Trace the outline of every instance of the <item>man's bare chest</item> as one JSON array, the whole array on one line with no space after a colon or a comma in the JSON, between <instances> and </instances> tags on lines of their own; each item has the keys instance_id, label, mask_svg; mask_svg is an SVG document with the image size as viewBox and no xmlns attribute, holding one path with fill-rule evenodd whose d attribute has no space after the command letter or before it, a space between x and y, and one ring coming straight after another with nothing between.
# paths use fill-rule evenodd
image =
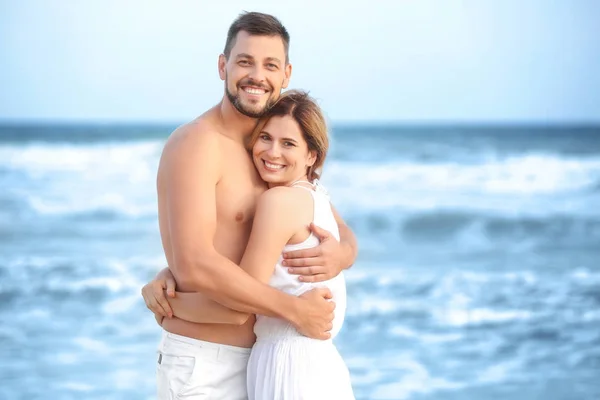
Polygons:
<instances>
[{"instance_id":1,"label":"man's bare chest","mask_svg":"<svg viewBox=\"0 0 600 400\"><path fill-rule=\"evenodd\" d=\"M222 177L216 188L217 214L218 223L234 223L243 225L252 223L258 198L266 189L266 185L257 175L254 170L252 173L231 173Z\"/></svg>"}]
</instances>

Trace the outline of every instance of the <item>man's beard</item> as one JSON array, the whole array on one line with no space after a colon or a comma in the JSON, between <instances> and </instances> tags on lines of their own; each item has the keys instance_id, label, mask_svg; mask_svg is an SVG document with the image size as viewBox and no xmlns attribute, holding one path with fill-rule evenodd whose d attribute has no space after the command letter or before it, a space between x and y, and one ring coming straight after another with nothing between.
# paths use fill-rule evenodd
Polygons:
<instances>
[{"instance_id":1,"label":"man's beard","mask_svg":"<svg viewBox=\"0 0 600 400\"><path fill-rule=\"evenodd\" d=\"M262 109L257 111L253 109L250 109L242 103L239 95L235 95L229 91L228 86L226 80L225 88L227 97L236 109L240 113L251 118L259 118L266 114L270 107L274 104L275 100L268 99L265 105ZM250 81L251 82L244 82L243 85L253 86L263 88L269 91L271 90L263 85L254 83ZM244 89L241 89L242 83L238 87L238 91Z\"/></svg>"}]
</instances>

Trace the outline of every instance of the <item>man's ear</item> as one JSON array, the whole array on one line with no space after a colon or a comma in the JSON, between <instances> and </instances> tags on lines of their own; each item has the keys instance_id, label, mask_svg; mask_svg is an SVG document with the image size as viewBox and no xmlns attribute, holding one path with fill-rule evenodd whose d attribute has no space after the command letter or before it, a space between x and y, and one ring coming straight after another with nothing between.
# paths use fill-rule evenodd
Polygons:
<instances>
[{"instance_id":1,"label":"man's ear","mask_svg":"<svg viewBox=\"0 0 600 400\"><path fill-rule=\"evenodd\" d=\"M218 63L219 77L223 82L226 78L226 68L227 60L226 55L222 54L219 56Z\"/></svg>"},{"instance_id":2,"label":"man's ear","mask_svg":"<svg viewBox=\"0 0 600 400\"><path fill-rule=\"evenodd\" d=\"M292 71L292 65L289 63L285 65L284 73L285 75L282 85L282 89L286 89L288 87L290 79L291 79Z\"/></svg>"}]
</instances>

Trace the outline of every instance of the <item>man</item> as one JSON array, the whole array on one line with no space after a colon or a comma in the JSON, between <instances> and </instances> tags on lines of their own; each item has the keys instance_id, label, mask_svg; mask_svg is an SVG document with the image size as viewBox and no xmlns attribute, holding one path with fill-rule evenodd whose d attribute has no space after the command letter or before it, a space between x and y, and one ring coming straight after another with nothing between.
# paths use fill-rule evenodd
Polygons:
<instances>
[{"instance_id":1,"label":"man","mask_svg":"<svg viewBox=\"0 0 600 400\"><path fill-rule=\"evenodd\" d=\"M198 292L228 308L247 313L267 315L287 320L305 335L319 339L329 339L334 306L328 299L332 296L327 289L317 289L298 297L290 296L256 281L236 265L241 259L250 234L256 199L268 188L260 178L244 145L244 140L256 124L256 120L278 99L281 89L287 87L293 69L288 58L289 34L275 17L259 13L244 13L230 27L224 52L219 58L219 75L225 82L225 95L220 103L193 121L180 127L169 138L162 153L157 180L160 232L169 267L181 292ZM159 348L157 375L159 399L187 398L246 399L246 365L254 337L252 330L253 318L240 326L223 324L195 324L174 317L163 293L167 285L168 272L164 270L142 292L148 307L161 316L169 316L161 322L165 332ZM302 278L313 281L328 279L353 263L357 251L353 234L336 213L341 237L340 243L331 239L328 232L313 228L322 241L320 246L291 256L287 263L291 266L311 266ZM173 285L169 284L168 290L173 297Z\"/></svg>"}]
</instances>

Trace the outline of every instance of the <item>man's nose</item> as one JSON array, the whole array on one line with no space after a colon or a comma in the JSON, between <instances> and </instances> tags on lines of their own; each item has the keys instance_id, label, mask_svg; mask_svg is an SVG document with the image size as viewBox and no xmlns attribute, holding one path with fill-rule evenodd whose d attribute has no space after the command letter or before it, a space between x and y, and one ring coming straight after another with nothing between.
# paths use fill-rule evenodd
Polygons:
<instances>
[{"instance_id":1,"label":"man's nose","mask_svg":"<svg viewBox=\"0 0 600 400\"><path fill-rule=\"evenodd\" d=\"M255 65L250 72L249 77L250 78L255 81L259 83L263 83L265 79L265 74L263 69L262 66L256 65Z\"/></svg>"}]
</instances>

